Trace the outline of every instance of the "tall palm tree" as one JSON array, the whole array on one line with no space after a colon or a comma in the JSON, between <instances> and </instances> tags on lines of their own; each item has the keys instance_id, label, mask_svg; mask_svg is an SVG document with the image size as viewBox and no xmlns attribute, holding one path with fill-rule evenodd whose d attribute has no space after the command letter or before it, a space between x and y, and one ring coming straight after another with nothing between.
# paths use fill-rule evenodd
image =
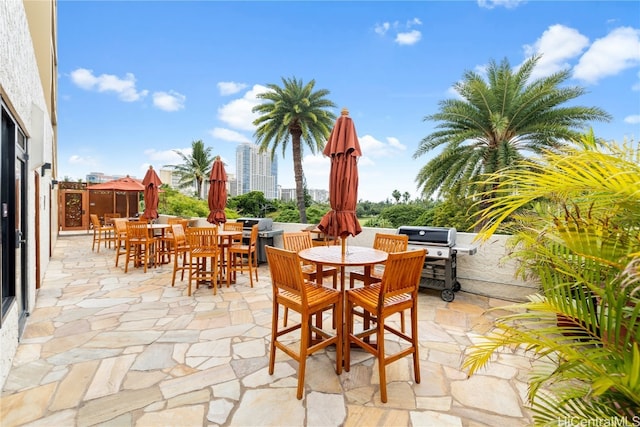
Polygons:
<instances>
[{"instance_id":1,"label":"tall palm tree","mask_svg":"<svg viewBox=\"0 0 640 427\"><path fill-rule=\"evenodd\" d=\"M208 178L213 160L212 147L205 147L202 140L192 141L192 150L188 156L179 150L174 150L182 159L184 163L177 165L164 165L167 167L172 167L174 171L180 178L179 184L181 188L186 188L196 183L196 192L198 198L202 198L203 181Z\"/></svg>"},{"instance_id":2,"label":"tall palm tree","mask_svg":"<svg viewBox=\"0 0 640 427\"><path fill-rule=\"evenodd\" d=\"M304 177L302 165L303 149L302 141L309 148L312 153L321 152L330 133L336 117L328 108L335 108L335 104L325 97L331 92L325 89L321 89L314 92L315 79L306 84L295 78L282 78L283 87L273 84L267 84L269 90L257 96L265 102L254 107L252 111L261 114L253 123L257 128L254 135L262 153L270 149L272 160L275 155L277 149L281 147L283 159L289 142L290 134L292 149L297 202L301 223L307 223L304 189Z\"/></svg>"},{"instance_id":3,"label":"tall palm tree","mask_svg":"<svg viewBox=\"0 0 640 427\"><path fill-rule=\"evenodd\" d=\"M413 157L415 158L442 146L442 151L429 161L418 173L416 181L426 197L437 193L444 195L455 192L459 197L487 191L481 182L481 175L512 167L528 153L539 154L549 149L556 150L565 145L567 141L578 139L589 120L608 121L611 117L600 108L564 105L585 93L585 88L573 86L561 86L570 76L569 69L541 79L529 80L540 57L536 56L526 60L518 70L512 70L506 58L499 64L492 60L487 67L487 80L476 72L466 71L462 80L453 86L462 99L447 99L439 103L440 111L423 119L438 122L435 132L422 139ZM489 200L483 206L491 205Z\"/></svg>"}]
</instances>

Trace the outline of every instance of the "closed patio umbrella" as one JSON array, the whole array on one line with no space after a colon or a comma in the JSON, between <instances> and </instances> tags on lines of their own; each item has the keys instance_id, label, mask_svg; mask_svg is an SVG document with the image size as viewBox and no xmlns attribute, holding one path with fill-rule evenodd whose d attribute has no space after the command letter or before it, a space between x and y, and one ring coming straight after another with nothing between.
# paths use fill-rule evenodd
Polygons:
<instances>
[{"instance_id":1,"label":"closed patio umbrella","mask_svg":"<svg viewBox=\"0 0 640 427\"><path fill-rule=\"evenodd\" d=\"M348 111L345 107L341 113L341 117L338 118L323 152L325 156L330 156L331 164L329 183L329 197L331 209L321 220L318 228L331 237L340 237L342 242L342 253L345 253L345 240L349 235L354 236L360 233L362 229L356 215L358 180L357 158L362 155L353 121L348 115Z\"/></svg>"},{"instance_id":2,"label":"closed patio umbrella","mask_svg":"<svg viewBox=\"0 0 640 427\"><path fill-rule=\"evenodd\" d=\"M142 216L150 220L156 219L158 215L157 209L159 200L159 188L162 183L152 166L150 166L142 182L144 186L144 198L145 210Z\"/></svg>"},{"instance_id":3,"label":"closed patio umbrella","mask_svg":"<svg viewBox=\"0 0 640 427\"><path fill-rule=\"evenodd\" d=\"M219 156L216 157L212 165L209 183L210 183L208 195L208 204L210 212L207 219L208 222L218 225L226 222L225 208L227 201L227 193L226 188L227 176L224 168L224 164Z\"/></svg>"}]
</instances>

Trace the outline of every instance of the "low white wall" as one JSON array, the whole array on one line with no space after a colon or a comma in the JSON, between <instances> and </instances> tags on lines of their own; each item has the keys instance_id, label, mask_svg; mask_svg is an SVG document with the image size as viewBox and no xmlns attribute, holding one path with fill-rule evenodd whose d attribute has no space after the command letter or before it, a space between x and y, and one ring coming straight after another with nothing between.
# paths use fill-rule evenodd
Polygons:
<instances>
[{"instance_id":1,"label":"low white wall","mask_svg":"<svg viewBox=\"0 0 640 427\"><path fill-rule=\"evenodd\" d=\"M476 238L476 233L457 233L456 244L463 246L477 246L477 252L473 255L457 254L457 277L463 291L486 296L515 301L522 301L529 295L536 292L539 286L535 283L523 281L515 277L516 266L514 261L505 261L507 235L495 235L488 241L482 244L472 242ZM347 238L347 245L362 246L372 246L376 233L380 232L393 234L397 233L397 229L363 227L362 233L356 236ZM294 223L274 223L272 228L286 231L299 231L309 225ZM282 247L282 236L274 238L274 245Z\"/></svg>"},{"instance_id":2,"label":"low white wall","mask_svg":"<svg viewBox=\"0 0 640 427\"><path fill-rule=\"evenodd\" d=\"M516 265L512 260L507 261L503 260L507 254L506 245L509 235L494 235L486 242L482 243L474 242L476 233L457 233L456 245L465 246L477 246L477 251L473 256L461 253L457 254L457 278L463 291L485 296L514 301L524 301L527 296L538 291L538 283L524 281L515 277ZM358 236L347 238L347 245L362 246L369 247L373 245L375 234L379 232L395 234L397 229L363 227L363 231ZM299 231L308 227L309 224L273 222L273 229L288 232ZM200 226L209 225L205 218L192 218L190 226ZM274 245L283 248L282 235L274 237ZM166 218L160 217L160 222L166 222Z\"/></svg>"}]
</instances>

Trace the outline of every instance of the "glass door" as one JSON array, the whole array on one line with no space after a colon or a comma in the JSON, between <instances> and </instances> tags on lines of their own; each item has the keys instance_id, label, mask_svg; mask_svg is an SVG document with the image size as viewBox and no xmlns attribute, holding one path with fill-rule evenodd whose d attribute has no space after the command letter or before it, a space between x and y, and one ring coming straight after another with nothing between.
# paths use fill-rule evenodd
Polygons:
<instances>
[{"instance_id":1,"label":"glass door","mask_svg":"<svg viewBox=\"0 0 640 427\"><path fill-rule=\"evenodd\" d=\"M24 160L24 155L21 151L19 146L16 147L15 178L15 271L15 280L16 298L20 315L20 333L23 330L28 312L28 293L26 271L27 273L27 243L26 239L27 233L26 209L27 205L26 176L26 163Z\"/></svg>"}]
</instances>

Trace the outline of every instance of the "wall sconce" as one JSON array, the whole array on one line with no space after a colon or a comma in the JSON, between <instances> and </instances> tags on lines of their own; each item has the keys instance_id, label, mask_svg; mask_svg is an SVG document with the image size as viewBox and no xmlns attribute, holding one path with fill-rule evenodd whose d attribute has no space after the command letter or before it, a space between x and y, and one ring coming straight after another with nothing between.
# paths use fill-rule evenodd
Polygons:
<instances>
[{"instance_id":1,"label":"wall sconce","mask_svg":"<svg viewBox=\"0 0 640 427\"><path fill-rule=\"evenodd\" d=\"M52 166L51 163L47 162L41 166L41 176L44 176L46 170L51 170Z\"/></svg>"},{"instance_id":2,"label":"wall sconce","mask_svg":"<svg viewBox=\"0 0 640 427\"><path fill-rule=\"evenodd\" d=\"M58 180L53 179L51 182L52 188L55 188L58 183Z\"/></svg>"}]
</instances>

